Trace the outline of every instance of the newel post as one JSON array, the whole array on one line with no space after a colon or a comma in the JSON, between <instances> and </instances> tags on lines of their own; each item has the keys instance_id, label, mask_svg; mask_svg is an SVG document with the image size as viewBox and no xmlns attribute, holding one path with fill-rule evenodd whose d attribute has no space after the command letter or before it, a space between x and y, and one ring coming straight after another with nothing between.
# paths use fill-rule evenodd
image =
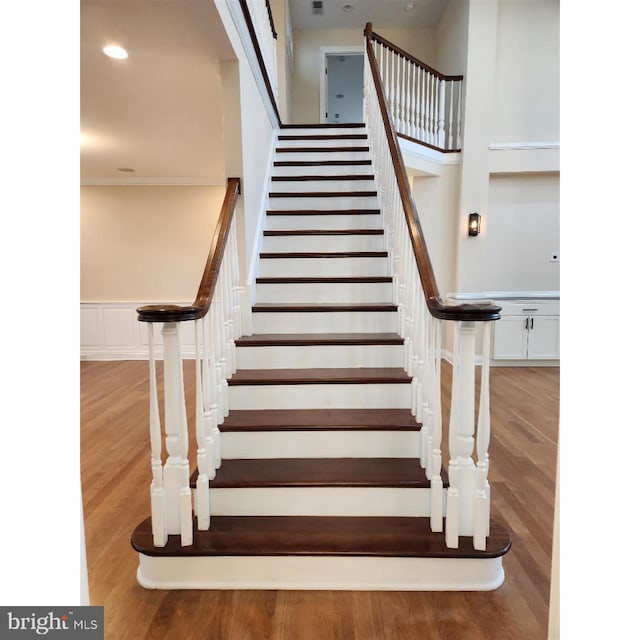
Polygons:
<instances>
[{"instance_id":1,"label":"newel post","mask_svg":"<svg viewBox=\"0 0 640 640\"><path fill-rule=\"evenodd\" d=\"M474 536L474 503L476 483L476 468L473 460L475 423L475 344L476 328L474 322L461 321L456 324L457 337L454 356L454 373L452 395L452 423L450 427L450 488L447 506L446 540L449 547L458 548L458 536Z\"/></svg>"},{"instance_id":2,"label":"newel post","mask_svg":"<svg viewBox=\"0 0 640 640\"><path fill-rule=\"evenodd\" d=\"M169 534L180 534L183 547L193 543L192 500L189 481L188 440L188 430L184 392L183 373L177 322L168 322L163 325L162 333L164 340L164 383L166 448L168 455L164 469L164 481L166 489L167 511L167 529Z\"/></svg>"}]
</instances>

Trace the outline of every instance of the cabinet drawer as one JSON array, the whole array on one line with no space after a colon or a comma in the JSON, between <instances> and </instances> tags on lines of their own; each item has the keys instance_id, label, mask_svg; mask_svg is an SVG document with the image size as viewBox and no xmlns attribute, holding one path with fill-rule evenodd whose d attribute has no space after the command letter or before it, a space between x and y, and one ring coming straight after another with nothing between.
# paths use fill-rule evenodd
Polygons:
<instances>
[{"instance_id":1,"label":"cabinet drawer","mask_svg":"<svg viewBox=\"0 0 640 640\"><path fill-rule=\"evenodd\" d=\"M501 316L517 315L520 316L528 316L545 315L550 316L559 315L560 311L560 305L559 300L522 300L518 301L499 301L498 304L502 307Z\"/></svg>"}]
</instances>

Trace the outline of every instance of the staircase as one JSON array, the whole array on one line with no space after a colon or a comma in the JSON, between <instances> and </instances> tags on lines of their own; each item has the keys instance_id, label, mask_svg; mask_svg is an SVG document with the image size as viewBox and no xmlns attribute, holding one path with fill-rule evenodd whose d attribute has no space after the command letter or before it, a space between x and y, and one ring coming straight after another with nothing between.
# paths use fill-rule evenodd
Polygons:
<instances>
[{"instance_id":1,"label":"staircase","mask_svg":"<svg viewBox=\"0 0 640 640\"><path fill-rule=\"evenodd\" d=\"M412 380L404 369L404 341L399 334L399 316L393 295L386 241L365 125L325 126L281 128L278 136L251 324L253 333L235 340L237 370L228 380L229 415L220 426L221 465L209 483L211 522L207 531L194 528L193 544L182 546L179 535L169 535L166 546L154 546L150 518L135 529L131 542L140 555L139 582L147 588L467 590L495 589L504 579L501 557L511 546L507 532L494 522L484 550L475 550L471 537L460 537L458 548L447 548L443 533L430 531L430 484L420 463L420 427L411 412Z\"/></svg>"}]
</instances>

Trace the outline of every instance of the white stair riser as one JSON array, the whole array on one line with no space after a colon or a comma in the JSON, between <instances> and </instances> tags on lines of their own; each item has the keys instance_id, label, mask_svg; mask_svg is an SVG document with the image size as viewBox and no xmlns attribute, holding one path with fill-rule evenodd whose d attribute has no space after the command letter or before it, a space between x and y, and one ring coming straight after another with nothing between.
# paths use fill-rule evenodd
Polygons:
<instances>
[{"instance_id":1,"label":"white stair riser","mask_svg":"<svg viewBox=\"0 0 640 640\"><path fill-rule=\"evenodd\" d=\"M298 176L319 175L323 176L360 175L371 174L373 170L372 164L356 164L354 165L313 165L291 166L280 166L274 165L272 172L272 176ZM316 161L322 161L323 159L317 158ZM302 158L293 162L303 161Z\"/></svg>"},{"instance_id":2,"label":"white stair riser","mask_svg":"<svg viewBox=\"0 0 640 640\"><path fill-rule=\"evenodd\" d=\"M329 215L323 214L319 215L305 214L303 215L268 215L266 219L266 228L272 230L287 230L320 229L324 228L331 229L382 229L382 218L380 214L343 214Z\"/></svg>"},{"instance_id":3,"label":"white stair riser","mask_svg":"<svg viewBox=\"0 0 640 640\"><path fill-rule=\"evenodd\" d=\"M310 180L302 181L271 181L269 192L322 192L367 191L376 190L375 180L322 180L318 181ZM364 175L368 172L362 172Z\"/></svg>"},{"instance_id":4,"label":"white stair riser","mask_svg":"<svg viewBox=\"0 0 640 640\"><path fill-rule=\"evenodd\" d=\"M358 333L367 332L378 333L397 332L399 323L397 312L376 311L372 312L280 312L276 313L262 312L253 312L252 317L252 328L254 333L326 333L328 326L334 333Z\"/></svg>"},{"instance_id":5,"label":"white stair riser","mask_svg":"<svg viewBox=\"0 0 640 640\"><path fill-rule=\"evenodd\" d=\"M230 405L231 409L295 409L386 408L411 408L411 384L379 383L369 384L322 384L234 386L229 387Z\"/></svg>"},{"instance_id":6,"label":"white stair riser","mask_svg":"<svg viewBox=\"0 0 640 640\"><path fill-rule=\"evenodd\" d=\"M385 243L385 236L381 234L369 235L279 235L275 236L267 235L263 237L262 252L327 252L350 251L381 251L386 250Z\"/></svg>"},{"instance_id":7,"label":"white stair riser","mask_svg":"<svg viewBox=\"0 0 640 640\"><path fill-rule=\"evenodd\" d=\"M237 367L241 369L255 369L324 368L386 367L402 367L404 360L404 349L402 345L315 345L313 346L281 346L241 347L236 350Z\"/></svg>"},{"instance_id":8,"label":"white stair riser","mask_svg":"<svg viewBox=\"0 0 640 640\"><path fill-rule=\"evenodd\" d=\"M335 258L264 258L260 260L259 274L263 277L285 277L294 274L301 277L307 277L323 275L329 277L386 276L389 272L389 262L387 257L337 257Z\"/></svg>"},{"instance_id":9,"label":"white stair riser","mask_svg":"<svg viewBox=\"0 0 640 640\"><path fill-rule=\"evenodd\" d=\"M246 516L336 516L425 517L430 515L430 497L428 488L357 487L261 487L259 488L215 488L210 490L211 515Z\"/></svg>"},{"instance_id":10,"label":"white stair riser","mask_svg":"<svg viewBox=\"0 0 640 640\"><path fill-rule=\"evenodd\" d=\"M501 557L485 559L445 558L311 556L201 556L167 557L139 554L138 582L141 586L151 589L250 589L345 590L430 591L472 591L497 589L505 580Z\"/></svg>"},{"instance_id":11,"label":"white stair riser","mask_svg":"<svg viewBox=\"0 0 640 640\"><path fill-rule=\"evenodd\" d=\"M371 160L371 155L369 151L340 151L328 152L319 147L318 151L305 152L277 151L274 155L274 161L291 161L295 162L302 161L328 161L337 160L341 161L366 160ZM352 146L367 146L365 145L349 145ZM276 148L282 148L278 144Z\"/></svg>"},{"instance_id":12,"label":"white stair riser","mask_svg":"<svg viewBox=\"0 0 640 640\"><path fill-rule=\"evenodd\" d=\"M276 144L277 148L325 148L348 147L354 147L369 146L368 140L359 138L335 139L313 139L291 140L285 140L277 139ZM340 133L339 135L365 135L362 133L354 133L344 134ZM296 133L286 135L309 135L307 134L300 134ZM335 135L333 134L324 134L324 131L322 135ZM309 134L312 135L319 135L317 134Z\"/></svg>"},{"instance_id":13,"label":"white stair riser","mask_svg":"<svg viewBox=\"0 0 640 640\"><path fill-rule=\"evenodd\" d=\"M324 127L320 128L312 127L297 126L295 127L282 129L279 133L279 135L293 136L291 135L300 136L335 135L361 135L367 133L367 127Z\"/></svg>"},{"instance_id":14,"label":"white stair riser","mask_svg":"<svg viewBox=\"0 0 640 640\"><path fill-rule=\"evenodd\" d=\"M274 284L266 283L257 283L256 288L256 303L355 303L383 303L392 301L392 283L283 283Z\"/></svg>"},{"instance_id":15,"label":"white stair riser","mask_svg":"<svg viewBox=\"0 0 640 640\"><path fill-rule=\"evenodd\" d=\"M352 209L372 209L379 208L378 200L376 196L348 196L331 197L324 196L318 197L270 197L268 201L268 210L289 210L316 209L326 211Z\"/></svg>"},{"instance_id":16,"label":"white stair riser","mask_svg":"<svg viewBox=\"0 0 640 640\"><path fill-rule=\"evenodd\" d=\"M297 431L242 432L238 431L221 433L221 454L223 459L268 459L291 458L418 458L420 450L420 431L338 430L332 429L324 431L313 431L309 430Z\"/></svg>"}]
</instances>

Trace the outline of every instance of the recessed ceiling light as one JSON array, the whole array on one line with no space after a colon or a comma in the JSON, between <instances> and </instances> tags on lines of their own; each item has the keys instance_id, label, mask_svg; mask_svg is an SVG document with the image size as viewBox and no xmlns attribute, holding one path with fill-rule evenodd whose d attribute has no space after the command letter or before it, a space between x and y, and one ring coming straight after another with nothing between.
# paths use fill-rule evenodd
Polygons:
<instances>
[{"instance_id":1,"label":"recessed ceiling light","mask_svg":"<svg viewBox=\"0 0 640 640\"><path fill-rule=\"evenodd\" d=\"M346 12L350 12L353 11L354 7L354 5L350 3L347 3L342 6L342 10Z\"/></svg>"},{"instance_id":2,"label":"recessed ceiling light","mask_svg":"<svg viewBox=\"0 0 640 640\"><path fill-rule=\"evenodd\" d=\"M415 7L414 3L408 2L405 7L405 11L409 12L413 10Z\"/></svg>"},{"instance_id":3,"label":"recessed ceiling light","mask_svg":"<svg viewBox=\"0 0 640 640\"><path fill-rule=\"evenodd\" d=\"M118 168L118 171L123 172L135 172L135 169L126 167L122 168Z\"/></svg>"},{"instance_id":4,"label":"recessed ceiling light","mask_svg":"<svg viewBox=\"0 0 640 640\"><path fill-rule=\"evenodd\" d=\"M128 58L128 54L125 49L117 45L108 45L103 48L103 53L108 56L112 58L119 59L124 59Z\"/></svg>"}]
</instances>

